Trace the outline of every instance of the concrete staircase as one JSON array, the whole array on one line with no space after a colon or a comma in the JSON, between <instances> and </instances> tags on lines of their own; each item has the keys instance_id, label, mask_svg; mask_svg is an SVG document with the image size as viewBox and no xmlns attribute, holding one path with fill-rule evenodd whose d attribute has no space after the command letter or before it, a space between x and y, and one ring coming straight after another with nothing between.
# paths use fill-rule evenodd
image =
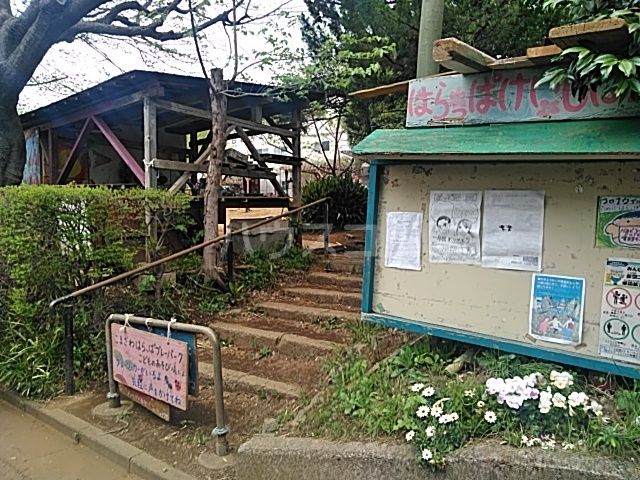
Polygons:
<instances>
[{"instance_id":1,"label":"concrete staircase","mask_svg":"<svg viewBox=\"0 0 640 480\"><path fill-rule=\"evenodd\" d=\"M231 311L217 317L210 324L225 342L222 351L223 372L226 389L295 399L314 394L323 378L322 364L335 350L348 343L351 337L350 325L360 320L361 277L363 258L361 252L330 255L328 259L320 258L303 278L292 279L269 298L250 307ZM203 376L212 376L212 366L201 361L200 370Z\"/></svg>"}]
</instances>

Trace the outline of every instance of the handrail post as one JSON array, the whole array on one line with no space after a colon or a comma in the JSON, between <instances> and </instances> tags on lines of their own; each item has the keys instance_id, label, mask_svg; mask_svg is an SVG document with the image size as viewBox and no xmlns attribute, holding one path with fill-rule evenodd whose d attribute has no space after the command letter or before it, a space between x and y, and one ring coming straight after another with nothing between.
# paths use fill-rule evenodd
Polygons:
<instances>
[{"instance_id":1,"label":"handrail post","mask_svg":"<svg viewBox=\"0 0 640 480\"><path fill-rule=\"evenodd\" d=\"M73 326L74 312L72 304L65 304L63 307L64 331L65 353L64 376L64 384L65 394L72 395L75 393L74 368L74 343Z\"/></svg>"},{"instance_id":2,"label":"handrail post","mask_svg":"<svg viewBox=\"0 0 640 480\"><path fill-rule=\"evenodd\" d=\"M234 267L235 257L233 235L231 235L228 240L227 249L227 277L229 282L234 281Z\"/></svg>"},{"instance_id":3,"label":"handrail post","mask_svg":"<svg viewBox=\"0 0 640 480\"><path fill-rule=\"evenodd\" d=\"M324 250L325 258L329 253L329 236L330 232L329 219L329 203L327 200L324 204L324 230L323 234Z\"/></svg>"}]
</instances>

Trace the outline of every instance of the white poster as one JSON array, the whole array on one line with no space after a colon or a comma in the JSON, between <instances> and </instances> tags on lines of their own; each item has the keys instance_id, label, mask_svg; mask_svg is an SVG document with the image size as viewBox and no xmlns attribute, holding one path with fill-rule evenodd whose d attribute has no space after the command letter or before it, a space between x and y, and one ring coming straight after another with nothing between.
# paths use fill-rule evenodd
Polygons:
<instances>
[{"instance_id":1,"label":"white poster","mask_svg":"<svg viewBox=\"0 0 640 480\"><path fill-rule=\"evenodd\" d=\"M531 271L540 271L542 264L544 205L545 192L541 191L509 190L493 190L484 192L484 203L482 249L482 267Z\"/></svg>"},{"instance_id":2,"label":"white poster","mask_svg":"<svg viewBox=\"0 0 640 480\"><path fill-rule=\"evenodd\" d=\"M478 191L431 191L429 214L429 261L433 263L481 264L480 238L480 231L482 192Z\"/></svg>"},{"instance_id":3,"label":"white poster","mask_svg":"<svg viewBox=\"0 0 640 480\"><path fill-rule=\"evenodd\" d=\"M423 212L387 212L386 236L385 257L385 266L395 268L413 270L421 270L421 256Z\"/></svg>"},{"instance_id":4,"label":"white poster","mask_svg":"<svg viewBox=\"0 0 640 480\"><path fill-rule=\"evenodd\" d=\"M606 261L600 328L600 335L598 351L601 356L620 360L632 363L640 364L640 259L624 259L610 258Z\"/></svg>"}]
</instances>

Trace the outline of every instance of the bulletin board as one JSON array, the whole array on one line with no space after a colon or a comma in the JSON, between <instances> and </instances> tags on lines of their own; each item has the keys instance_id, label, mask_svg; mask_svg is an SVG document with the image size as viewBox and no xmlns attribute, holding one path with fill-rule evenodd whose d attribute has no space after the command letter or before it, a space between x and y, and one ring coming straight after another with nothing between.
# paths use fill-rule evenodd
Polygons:
<instances>
[{"instance_id":1,"label":"bulletin board","mask_svg":"<svg viewBox=\"0 0 640 480\"><path fill-rule=\"evenodd\" d=\"M376 204L369 207L370 223L375 223L368 247L372 247L365 264L363 317L372 321L418 332L444 337L592 369L639 377L640 363L603 357L599 352L605 266L608 258L640 259L640 248L615 248L597 243L598 204L601 197L640 195L640 162L636 160L616 161L595 159L538 162L511 160L507 162L460 160L453 159L439 162L389 160L372 167L373 173L371 198ZM582 333L579 343L570 345L542 341L529 334L533 272L492 268L475 265L430 262L429 255L430 196L432 191L488 191L493 190L544 191L543 244L541 274L563 276L584 279L584 299ZM394 212L420 212L422 217L420 270L386 267L384 262L388 214Z\"/></svg>"}]
</instances>

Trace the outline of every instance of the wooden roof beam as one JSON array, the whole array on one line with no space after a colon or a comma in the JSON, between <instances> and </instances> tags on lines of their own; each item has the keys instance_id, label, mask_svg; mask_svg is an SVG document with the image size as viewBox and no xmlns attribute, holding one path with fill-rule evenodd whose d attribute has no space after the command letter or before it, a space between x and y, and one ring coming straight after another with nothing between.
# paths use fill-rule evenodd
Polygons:
<instances>
[{"instance_id":1,"label":"wooden roof beam","mask_svg":"<svg viewBox=\"0 0 640 480\"><path fill-rule=\"evenodd\" d=\"M561 26L553 28L549 31L549 39L560 48L563 49L579 46L588 48L591 50L602 53L620 53L626 51L631 40L626 22L621 18L612 18L603 20Z\"/></svg>"},{"instance_id":2,"label":"wooden roof beam","mask_svg":"<svg viewBox=\"0 0 640 480\"><path fill-rule=\"evenodd\" d=\"M462 74L468 74L481 72L490 70L488 64L495 62L496 59L485 53L455 38L446 38L435 41L433 47L433 57L434 61L446 68Z\"/></svg>"},{"instance_id":3,"label":"wooden roof beam","mask_svg":"<svg viewBox=\"0 0 640 480\"><path fill-rule=\"evenodd\" d=\"M555 45L546 45L548 46L533 47L527 48L527 57L533 64L538 65L549 65L552 59L554 58L562 52L562 49Z\"/></svg>"}]
</instances>

